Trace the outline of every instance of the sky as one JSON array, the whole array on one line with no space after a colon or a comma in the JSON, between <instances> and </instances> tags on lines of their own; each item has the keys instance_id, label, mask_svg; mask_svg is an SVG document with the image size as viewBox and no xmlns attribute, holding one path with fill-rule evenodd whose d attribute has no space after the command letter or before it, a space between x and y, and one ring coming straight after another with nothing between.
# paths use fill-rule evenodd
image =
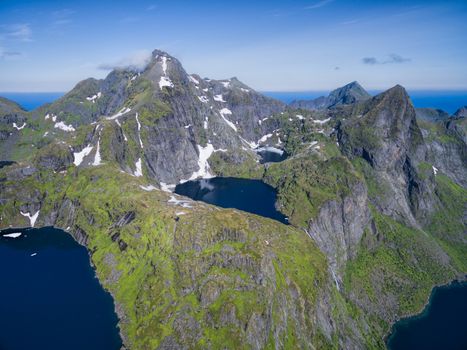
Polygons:
<instances>
[{"instance_id":1,"label":"sky","mask_svg":"<svg viewBox=\"0 0 467 350\"><path fill-rule=\"evenodd\" d=\"M366 89L385 89L399 83L409 89L443 90L467 88L467 0L460 1L296 0L252 0L218 1L198 0L133 1L79 0L72 1L40 0L0 0L0 92L29 92L68 91L78 82L89 77L104 78L114 66L141 65L152 50L158 48L178 58L188 72L216 79L235 77L259 91L300 91L329 90L357 79Z\"/></svg>"}]
</instances>

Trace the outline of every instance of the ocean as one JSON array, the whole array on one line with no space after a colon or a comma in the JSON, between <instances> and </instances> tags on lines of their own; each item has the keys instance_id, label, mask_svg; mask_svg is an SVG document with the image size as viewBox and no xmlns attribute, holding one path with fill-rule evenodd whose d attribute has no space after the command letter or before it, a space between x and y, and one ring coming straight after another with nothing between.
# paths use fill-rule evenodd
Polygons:
<instances>
[{"instance_id":1,"label":"ocean","mask_svg":"<svg viewBox=\"0 0 467 350\"><path fill-rule=\"evenodd\" d=\"M408 91L414 105L417 108L425 107L442 109L452 115L460 107L467 105L467 90L414 90ZM29 111L34 109L46 103L51 103L65 94L64 92L23 93L7 92L0 92L0 96L7 98L16 102ZM296 99L311 99L328 95L330 91L310 91L288 92L278 92L264 91L263 93L268 96L282 101L288 103ZM382 91L370 90L369 93L375 95Z\"/></svg>"}]
</instances>

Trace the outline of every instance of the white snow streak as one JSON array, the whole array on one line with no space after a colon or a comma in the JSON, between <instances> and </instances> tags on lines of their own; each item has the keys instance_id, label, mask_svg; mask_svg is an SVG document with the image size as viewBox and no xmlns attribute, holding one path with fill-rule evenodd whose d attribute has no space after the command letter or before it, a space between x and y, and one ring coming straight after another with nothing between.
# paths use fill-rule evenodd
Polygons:
<instances>
[{"instance_id":1,"label":"white snow streak","mask_svg":"<svg viewBox=\"0 0 467 350\"><path fill-rule=\"evenodd\" d=\"M436 167L432 166L433 171L434 175L437 175L438 171L439 171Z\"/></svg>"},{"instance_id":2,"label":"white snow streak","mask_svg":"<svg viewBox=\"0 0 467 350\"><path fill-rule=\"evenodd\" d=\"M97 166L103 163L101 162L100 149L100 137L97 143L97 144L96 152L94 160L92 164L93 166Z\"/></svg>"},{"instance_id":3,"label":"white snow streak","mask_svg":"<svg viewBox=\"0 0 467 350\"><path fill-rule=\"evenodd\" d=\"M140 157L136 162L135 165L136 169L134 173L134 176L139 177L143 176L142 169L142 162Z\"/></svg>"},{"instance_id":4,"label":"white snow streak","mask_svg":"<svg viewBox=\"0 0 467 350\"><path fill-rule=\"evenodd\" d=\"M31 227L34 227L36 221L39 215L39 212L41 211L37 211L32 217L30 213L24 213L21 211L20 210L20 214L24 216L29 218Z\"/></svg>"},{"instance_id":5,"label":"white snow streak","mask_svg":"<svg viewBox=\"0 0 467 350\"><path fill-rule=\"evenodd\" d=\"M18 126L17 125L14 121L13 123L13 127L17 129L18 130L19 130L23 129L26 125L26 123L22 123L24 124L20 127Z\"/></svg>"},{"instance_id":6,"label":"white snow streak","mask_svg":"<svg viewBox=\"0 0 467 350\"><path fill-rule=\"evenodd\" d=\"M138 113L137 112L135 116L136 120L138 129L138 135L140 146L143 150L143 145L141 137L141 125L138 117Z\"/></svg>"},{"instance_id":7,"label":"white snow streak","mask_svg":"<svg viewBox=\"0 0 467 350\"><path fill-rule=\"evenodd\" d=\"M224 108L219 111L219 112L221 116L232 129L237 132L237 127L230 121L224 116L227 115L232 115L232 113L229 109L225 108Z\"/></svg>"},{"instance_id":8,"label":"white snow streak","mask_svg":"<svg viewBox=\"0 0 467 350\"><path fill-rule=\"evenodd\" d=\"M190 74L188 77L190 81L196 85L199 85L199 81L192 76Z\"/></svg>"},{"instance_id":9,"label":"white snow streak","mask_svg":"<svg viewBox=\"0 0 467 350\"><path fill-rule=\"evenodd\" d=\"M140 188L144 190L144 191L148 191L149 192L154 190L158 190L158 188L152 185L145 186L141 185L140 184Z\"/></svg>"},{"instance_id":10,"label":"white snow streak","mask_svg":"<svg viewBox=\"0 0 467 350\"><path fill-rule=\"evenodd\" d=\"M131 109L127 107L123 107L120 111L116 113L116 114L109 117L106 117L107 120L112 120L116 119L121 116L131 111Z\"/></svg>"},{"instance_id":11,"label":"white snow streak","mask_svg":"<svg viewBox=\"0 0 467 350\"><path fill-rule=\"evenodd\" d=\"M319 124L321 125L326 123L330 121L332 119L330 118L326 118L328 119L320 120L312 120L313 123Z\"/></svg>"}]
</instances>

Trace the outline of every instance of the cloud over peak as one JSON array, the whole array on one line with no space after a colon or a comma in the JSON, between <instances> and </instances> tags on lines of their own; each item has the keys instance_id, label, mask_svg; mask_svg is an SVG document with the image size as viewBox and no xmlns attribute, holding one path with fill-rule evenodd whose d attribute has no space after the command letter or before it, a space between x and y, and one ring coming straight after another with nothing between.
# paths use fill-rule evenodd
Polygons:
<instances>
[{"instance_id":1,"label":"cloud over peak","mask_svg":"<svg viewBox=\"0 0 467 350\"><path fill-rule=\"evenodd\" d=\"M127 69L137 71L142 71L146 67L149 62L151 58L151 52L148 50L140 50L134 52L128 56L122 58L113 63L104 63L99 65L97 69L104 70L123 69Z\"/></svg>"}]
</instances>

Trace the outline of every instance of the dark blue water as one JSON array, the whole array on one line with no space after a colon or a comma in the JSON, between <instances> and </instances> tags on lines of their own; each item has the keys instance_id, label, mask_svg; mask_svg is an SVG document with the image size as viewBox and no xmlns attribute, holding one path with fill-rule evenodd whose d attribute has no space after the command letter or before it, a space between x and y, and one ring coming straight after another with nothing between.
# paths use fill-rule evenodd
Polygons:
<instances>
[{"instance_id":1,"label":"dark blue water","mask_svg":"<svg viewBox=\"0 0 467 350\"><path fill-rule=\"evenodd\" d=\"M260 156L261 158L259 163L263 164L271 162L280 162L288 158L286 152L280 153L272 151L270 151L266 149L263 149L257 152Z\"/></svg>"},{"instance_id":2,"label":"dark blue water","mask_svg":"<svg viewBox=\"0 0 467 350\"><path fill-rule=\"evenodd\" d=\"M420 108L424 108L424 107L441 109L451 114L452 114L460 107L467 105L467 91L450 91L409 90L408 92L415 107ZM289 103L294 100L306 100L328 95L330 91L307 91L303 92L262 92L268 96L280 100L286 103ZM370 90L369 93L375 95L381 92L381 90Z\"/></svg>"},{"instance_id":3,"label":"dark blue water","mask_svg":"<svg viewBox=\"0 0 467 350\"><path fill-rule=\"evenodd\" d=\"M117 326L117 319L112 298L100 285L90 264L86 249L78 244L66 232L52 228L12 230L0 232L0 350L29 350L36 349L59 350L115 350L120 349L121 343ZM6 238L1 235L10 232L20 232L24 234L18 238Z\"/></svg>"},{"instance_id":4,"label":"dark blue water","mask_svg":"<svg viewBox=\"0 0 467 350\"><path fill-rule=\"evenodd\" d=\"M271 218L286 224L288 223L285 216L275 209L276 195L275 189L259 180L254 180L234 178L226 178L218 177L211 179L206 179L191 181L177 185L175 189L175 193L189 197L195 200L204 202L226 208L234 208L266 217Z\"/></svg>"},{"instance_id":5,"label":"dark blue water","mask_svg":"<svg viewBox=\"0 0 467 350\"><path fill-rule=\"evenodd\" d=\"M447 286L435 288L431 296L429 303L421 315L401 320L394 325L392 334L388 339L388 348L391 350L411 350L418 349L429 350L433 349L454 350L467 350L467 282L462 283L453 283Z\"/></svg>"},{"instance_id":6,"label":"dark blue water","mask_svg":"<svg viewBox=\"0 0 467 350\"><path fill-rule=\"evenodd\" d=\"M0 92L0 96L11 100L17 103L21 106L28 111L32 110L46 103L51 103L64 95L64 93L60 92L55 92L33 93L22 93L4 92Z\"/></svg>"}]
</instances>

